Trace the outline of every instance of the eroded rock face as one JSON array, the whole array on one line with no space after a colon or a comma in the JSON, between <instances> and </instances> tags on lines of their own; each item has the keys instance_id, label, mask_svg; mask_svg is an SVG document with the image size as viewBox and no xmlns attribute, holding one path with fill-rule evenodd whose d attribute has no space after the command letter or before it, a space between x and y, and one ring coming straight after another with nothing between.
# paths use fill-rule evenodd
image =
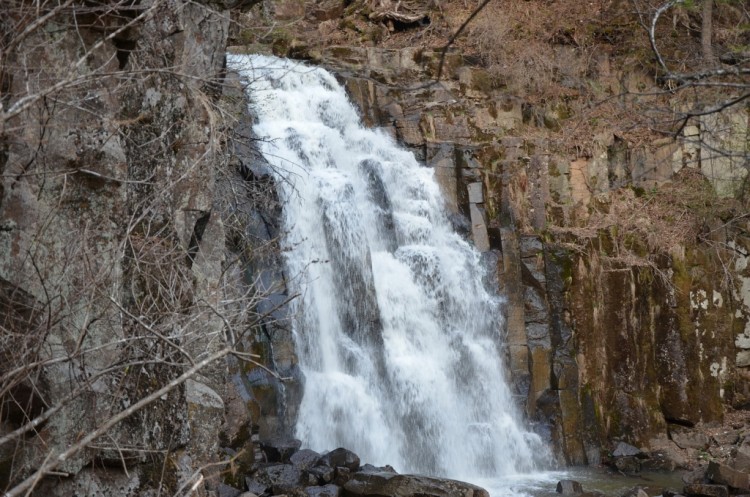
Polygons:
<instances>
[{"instance_id":1,"label":"eroded rock face","mask_svg":"<svg viewBox=\"0 0 750 497\"><path fill-rule=\"evenodd\" d=\"M179 378L189 367L224 347L224 303L220 292L225 236L221 213L214 209L216 173L225 162L214 108L219 94L229 21L222 2L143 1L135 11L93 11L82 2L74 2L20 40L2 67L4 110L10 111L25 98L29 105L1 123L0 150L0 301L32 319L14 320L13 329L21 338L11 357L3 357L3 374L24 361L42 364L26 377L35 377L34 397L22 409L37 416L36 404L62 407L7 453L0 447L3 468L13 459L13 472L0 475L0 480L18 481L40 466L48 453L62 453L112 416ZM199 467L216 459L224 406L224 361L206 366L188 382L181 380L146 406L55 466L56 471L72 476L54 484L56 493L70 495L81 485L92 490L116 484L120 495L131 495L164 483L167 494ZM29 382L22 376L10 376L10 395L24 390ZM161 484L159 473L167 453L176 469ZM1 435L24 424L23 416L2 425ZM20 13L9 11L7 22L18 21ZM75 477L86 466L97 468ZM45 479L38 492L47 492ZM123 479L123 465L130 469Z\"/></svg>"},{"instance_id":2,"label":"eroded rock face","mask_svg":"<svg viewBox=\"0 0 750 497\"><path fill-rule=\"evenodd\" d=\"M632 234L625 242L615 223L581 232L573 227L584 226L592 216L609 211L622 187L652 188L672 179L683 167L684 156L701 152L667 143L648 150L631 150L619 138L603 133L593 137L591 158L571 158L553 150L546 138L525 139L519 130L536 122L523 112L525 103L487 85L482 69L464 65L459 53L450 54L440 84L421 90L417 84L434 76L433 54L426 50L335 47L321 50L319 60L341 74L366 123L384 128L434 169L452 215L468 220L467 232L488 260L497 265L501 288L506 298L507 364L515 393L525 398L525 410L557 448L560 459L571 464L599 464L613 447L612 440L623 440L640 447L650 456L637 466L671 468L693 464L695 453L680 439L668 440L668 426L685 426L722 421L725 405L744 406L749 392L744 333L750 310L744 296L747 249L722 253L711 243L687 242L670 250L649 255L646 240ZM740 230L720 235L734 247L746 247L747 233ZM733 284L725 285L710 275L731 271ZM679 174L695 173L691 166Z\"/></svg>"}]
</instances>

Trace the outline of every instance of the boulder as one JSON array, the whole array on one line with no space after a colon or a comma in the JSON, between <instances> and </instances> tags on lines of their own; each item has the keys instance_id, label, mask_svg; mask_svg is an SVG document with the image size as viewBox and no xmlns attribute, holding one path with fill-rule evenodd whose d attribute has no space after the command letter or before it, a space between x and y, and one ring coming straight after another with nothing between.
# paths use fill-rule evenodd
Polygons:
<instances>
[{"instance_id":1,"label":"boulder","mask_svg":"<svg viewBox=\"0 0 750 497\"><path fill-rule=\"evenodd\" d=\"M633 488L629 490L622 494L622 497L649 497L648 493L642 488L640 487L633 487Z\"/></svg>"},{"instance_id":2,"label":"boulder","mask_svg":"<svg viewBox=\"0 0 750 497\"><path fill-rule=\"evenodd\" d=\"M335 474L333 483L339 486L343 486L351 479L352 475L352 471L346 467L340 466L335 468Z\"/></svg>"},{"instance_id":3,"label":"boulder","mask_svg":"<svg viewBox=\"0 0 750 497\"><path fill-rule=\"evenodd\" d=\"M329 484L324 486L312 486L305 488L305 492L308 497L340 497L342 490L340 486Z\"/></svg>"},{"instance_id":4,"label":"boulder","mask_svg":"<svg viewBox=\"0 0 750 497\"><path fill-rule=\"evenodd\" d=\"M369 473L387 472L394 473L398 473L391 465L386 465L381 467L377 467L370 464L366 464L360 467L360 472Z\"/></svg>"},{"instance_id":5,"label":"boulder","mask_svg":"<svg viewBox=\"0 0 750 497\"><path fill-rule=\"evenodd\" d=\"M308 474L313 476L317 478L319 484L325 485L333 481L335 474L335 469L329 466L316 466L307 470Z\"/></svg>"},{"instance_id":6,"label":"boulder","mask_svg":"<svg viewBox=\"0 0 750 497\"><path fill-rule=\"evenodd\" d=\"M683 493L688 497L728 497L729 493L727 487L723 485L707 484L695 483L684 486Z\"/></svg>"},{"instance_id":7,"label":"boulder","mask_svg":"<svg viewBox=\"0 0 750 497\"><path fill-rule=\"evenodd\" d=\"M706 434L688 429L670 429L670 437L681 449L692 449L705 450L709 445L710 440Z\"/></svg>"},{"instance_id":8,"label":"boulder","mask_svg":"<svg viewBox=\"0 0 750 497\"><path fill-rule=\"evenodd\" d=\"M739 471L750 472L750 437L745 437L745 438L738 448L736 453L733 459L730 464L732 468Z\"/></svg>"},{"instance_id":9,"label":"boulder","mask_svg":"<svg viewBox=\"0 0 750 497\"><path fill-rule=\"evenodd\" d=\"M219 483L219 484L216 490L218 497L239 497L242 493L242 491L231 486L227 485L223 483Z\"/></svg>"},{"instance_id":10,"label":"boulder","mask_svg":"<svg viewBox=\"0 0 750 497\"><path fill-rule=\"evenodd\" d=\"M259 445L268 462L277 462L288 463L291 456L299 450L302 442L296 439L284 438L273 438L266 440L260 441Z\"/></svg>"},{"instance_id":11,"label":"boulder","mask_svg":"<svg viewBox=\"0 0 750 497\"><path fill-rule=\"evenodd\" d=\"M352 471L356 471L359 469L360 459L355 453L343 448L337 448L327 453L320 457L318 464L329 466L333 468L340 467L344 467Z\"/></svg>"},{"instance_id":12,"label":"boulder","mask_svg":"<svg viewBox=\"0 0 750 497\"><path fill-rule=\"evenodd\" d=\"M312 450L308 449L303 449L296 452L290 456L289 461L291 464L302 469L307 469L315 465L320 458L320 454Z\"/></svg>"},{"instance_id":13,"label":"boulder","mask_svg":"<svg viewBox=\"0 0 750 497\"><path fill-rule=\"evenodd\" d=\"M626 474L630 474L630 475L639 473L641 469L641 462L637 457L633 456L617 457L614 462L614 466L620 471Z\"/></svg>"},{"instance_id":14,"label":"boulder","mask_svg":"<svg viewBox=\"0 0 750 497\"><path fill-rule=\"evenodd\" d=\"M279 464L262 467L251 476L259 483L271 488L274 495L291 492L301 487L303 482L303 474L301 469L289 464Z\"/></svg>"},{"instance_id":15,"label":"boulder","mask_svg":"<svg viewBox=\"0 0 750 497\"><path fill-rule=\"evenodd\" d=\"M647 454L649 458L641 462L641 470L666 471L671 472L678 468L685 469L689 467L691 462L687 455L687 451L682 449L665 436L653 439L649 442L650 450Z\"/></svg>"},{"instance_id":16,"label":"boulder","mask_svg":"<svg viewBox=\"0 0 750 497\"><path fill-rule=\"evenodd\" d=\"M706 483L706 468L707 467L703 466L684 473L681 478L684 484L688 485L696 483Z\"/></svg>"},{"instance_id":17,"label":"boulder","mask_svg":"<svg viewBox=\"0 0 750 497\"><path fill-rule=\"evenodd\" d=\"M731 487L735 489L750 491L750 475L745 472L739 471L723 464L716 462L710 462L706 474L707 478L713 482Z\"/></svg>"},{"instance_id":18,"label":"boulder","mask_svg":"<svg viewBox=\"0 0 750 497\"><path fill-rule=\"evenodd\" d=\"M565 495L572 495L579 494L583 493L583 487L578 481L566 479L558 481L556 488L556 492Z\"/></svg>"},{"instance_id":19,"label":"boulder","mask_svg":"<svg viewBox=\"0 0 750 497\"><path fill-rule=\"evenodd\" d=\"M490 497L485 489L471 484L453 480L413 475L401 475L388 472L374 473L366 473L358 472L352 478L344 487L344 496L349 497L365 496L396 497Z\"/></svg>"},{"instance_id":20,"label":"boulder","mask_svg":"<svg viewBox=\"0 0 750 497\"><path fill-rule=\"evenodd\" d=\"M612 456L616 458L625 457L639 457L643 458L646 457L642 450L632 445L628 444L624 442L619 442L612 453Z\"/></svg>"},{"instance_id":21,"label":"boulder","mask_svg":"<svg viewBox=\"0 0 750 497\"><path fill-rule=\"evenodd\" d=\"M712 438L715 443L719 445L732 445L738 442L740 436L741 430L726 430L722 432L714 435L713 434Z\"/></svg>"},{"instance_id":22,"label":"boulder","mask_svg":"<svg viewBox=\"0 0 750 497\"><path fill-rule=\"evenodd\" d=\"M251 477L246 477L245 482L247 491L254 494L258 496L263 496L261 495L266 494L270 487L270 486L259 482Z\"/></svg>"}]
</instances>

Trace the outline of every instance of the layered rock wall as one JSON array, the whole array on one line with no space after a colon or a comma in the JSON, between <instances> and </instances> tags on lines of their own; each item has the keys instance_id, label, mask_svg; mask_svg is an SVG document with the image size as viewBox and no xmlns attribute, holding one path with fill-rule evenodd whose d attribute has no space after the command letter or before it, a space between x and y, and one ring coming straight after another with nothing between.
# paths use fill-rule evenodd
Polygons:
<instances>
[{"instance_id":1,"label":"layered rock wall","mask_svg":"<svg viewBox=\"0 0 750 497\"><path fill-rule=\"evenodd\" d=\"M224 411L225 366L222 360L209 362L188 379L181 375L225 349L225 324L243 322L243 313L229 310L224 297L225 227L215 196L217 174L226 164L218 103L229 23L227 6L219 2L184 2L177 0L153 0L124 5L103 3L98 10L85 2L67 2L31 17L26 2L17 2L3 14L4 55L0 75L3 108L0 159L0 319L3 327L0 486L18 483L45 464L54 462L35 484L40 495L172 493L183 484L203 488L200 468L216 460ZM107 425L130 410L123 422ZM139 401L157 395L140 410Z\"/></svg>"},{"instance_id":2,"label":"layered rock wall","mask_svg":"<svg viewBox=\"0 0 750 497\"><path fill-rule=\"evenodd\" d=\"M666 250L652 252L648 230L628 231L631 225L616 219L624 213L649 226L648 214L621 210L620 202L637 202L638 196L668 184L695 181L691 171L699 170L706 179L686 184L708 196L695 202L728 195L741 186L745 172L728 158L696 159L716 136L708 119L683 131L701 136L678 144L661 140L649 147L631 148L606 131L594 138L590 156L576 159L556 150L547 137L556 130L554 115L539 120L523 101L490 88L483 70L464 65L459 53L448 54L441 82L431 84L440 56L430 51L339 47L314 53L315 59L339 72L368 124L378 126L411 149L435 171L458 230L470 236L478 249L497 261L502 290L507 300L505 341L510 379L528 414L555 443L561 461L571 464L599 464L618 439L658 452L670 451L672 459L655 458L654 466L671 467L687 460L669 437L683 426L722 421L726 406L746 407L749 389L745 341L749 313L745 292L748 234L741 224L718 221L719 210L706 218L708 235L679 241ZM741 109L725 118L735 123L725 140L748 135L747 113Z\"/></svg>"}]
</instances>

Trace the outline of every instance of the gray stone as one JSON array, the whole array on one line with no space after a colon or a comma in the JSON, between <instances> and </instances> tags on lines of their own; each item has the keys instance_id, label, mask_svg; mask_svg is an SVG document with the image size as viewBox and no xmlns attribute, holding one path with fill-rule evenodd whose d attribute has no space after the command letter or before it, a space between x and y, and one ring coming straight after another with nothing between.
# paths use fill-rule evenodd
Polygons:
<instances>
[{"instance_id":1,"label":"gray stone","mask_svg":"<svg viewBox=\"0 0 750 497\"><path fill-rule=\"evenodd\" d=\"M521 257L526 258L535 257L543 251L543 243L540 237L536 236L520 236L520 243Z\"/></svg>"},{"instance_id":2,"label":"gray stone","mask_svg":"<svg viewBox=\"0 0 750 497\"><path fill-rule=\"evenodd\" d=\"M623 473L631 475L639 473L641 470L641 462L637 457L633 456L626 456L622 457L615 458L614 464L617 469Z\"/></svg>"},{"instance_id":3,"label":"gray stone","mask_svg":"<svg viewBox=\"0 0 750 497\"><path fill-rule=\"evenodd\" d=\"M289 458L289 462L295 466L299 467L303 469L307 469L315 465L320 458L320 454L310 449L303 449L296 452Z\"/></svg>"},{"instance_id":4,"label":"gray stone","mask_svg":"<svg viewBox=\"0 0 750 497\"><path fill-rule=\"evenodd\" d=\"M218 497L239 497L242 493L242 491L230 486L220 482L216 490Z\"/></svg>"},{"instance_id":5,"label":"gray stone","mask_svg":"<svg viewBox=\"0 0 750 497\"><path fill-rule=\"evenodd\" d=\"M574 495L583 493L583 488L580 482L573 480L566 479L558 481L556 488L556 492L565 495Z\"/></svg>"},{"instance_id":6,"label":"gray stone","mask_svg":"<svg viewBox=\"0 0 750 497\"><path fill-rule=\"evenodd\" d=\"M488 233L483 209L479 208L476 204L470 204L470 217L472 228L472 238L476 247L480 252L484 252L490 249L489 237Z\"/></svg>"},{"instance_id":7,"label":"gray stone","mask_svg":"<svg viewBox=\"0 0 750 497\"><path fill-rule=\"evenodd\" d=\"M340 467L344 467L352 471L358 471L360 463L360 458L353 452L343 448L337 448L321 456L319 463L335 468Z\"/></svg>"},{"instance_id":8,"label":"gray stone","mask_svg":"<svg viewBox=\"0 0 750 497\"><path fill-rule=\"evenodd\" d=\"M619 442L616 447L612 454L613 457L640 456L644 455L642 451L638 448L632 445L628 444L624 442Z\"/></svg>"},{"instance_id":9,"label":"gray stone","mask_svg":"<svg viewBox=\"0 0 750 497\"><path fill-rule=\"evenodd\" d=\"M687 485L698 483L706 483L706 468L705 466L699 467L692 470L684 473L681 478L684 484Z\"/></svg>"},{"instance_id":10,"label":"gray stone","mask_svg":"<svg viewBox=\"0 0 750 497\"><path fill-rule=\"evenodd\" d=\"M268 462L281 462L285 463L289 462L291 456L298 451L301 445L301 440L279 437L261 441L259 445Z\"/></svg>"},{"instance_id":11,"label":"gray stone","mask_svg":"<svg viewBox=\"0 0 750 497\"><path fill-rule=\"evenodd\" d=\"M340 486L329 484L324 486L312 486L305 488L305 492L308 497L340 497L342 490Z\"/></svg>"},{"instance_id":12,"label":"gray stone","mask_svg":"<svg viewBox=\"0 0 750 497\"><path fill-rule=\"evenodd\" d=\"M750 472L750 437L746 437L737 449L736 453L730 464L732 468L737 470L746 472Z\"/></svg>"},{"instance_id":13,"label":"gray stone","mask_svg":"<svg viewBox=\"0 0 750 497\"><path fill-rule=\"evenodd\" d=\"M392 466L388 465L380 467L375 466L370 464L361 465L360 472L367 473L373 473L386 472L397 473L395 469Z\"/></svg>"},{"instance_id":14,"label":"gray stone","mask_svg":"<svg viewBox=\"0 0 750 497\"><path fill-rule=\"evenodd\" d=\"M401 475L388 472L378 473L355 473L351 480L344 487L346 497L362 496L397 497L489 497L488 492L480 487L460 481L413 475Z\"/></svg>"},{"instance_id":15,"label":"gray stone","mask_svg":"<svg viewBox=\"0 0 750 497\"><path fill-rule=\"evenodd\" d=\"M288 464L276 464L263 467L256 471L252 476L258 482L265 485L270 486L274 495L285 493L298 489L301 485L303 481L303 476L302 471L298 468Z\"/></svg>"},{"instance_id":16,"label":"gray stone","mask_svg":"<svg viewBox=\"0 0 750 497\"><path fill-rule=\"evenodd\" d=\"M335 469L329 466L321 465L323 466L316 466L312 468L308 469L308 473L316 477L319 484L326 484L332 482L334 478L335 473Z\"/></svg>"},{"instance_id":17,"label":"gray stone","mask_svg":"<svg viewBox=\"0 0 750 497\"><path fill-rule=\"evenodd\" d=\"M723 485L706 484L694 483L695 484L686 485L683 490L684 494L688 497L729 497L728 488Z\"/></svg>"},{"instance_id":18,"label":"gray stone","mask_svg":"<svg viewBox=\"0 0 750 497\"><path fill-rule=\"evenodd\" d=\"M483 192L483 184L480 182L474 182L476 183L471 183L467 185L468 195L470 203L484 203Z\"/></svg>"},{"instance_id":19,"label":"gray stone","mask_svg":"<svg viewBox=\"0 0 750 497\"><path fill-rule=\"evenodd\" d=\"M47 418L43 443L18 443L12 463L14 474L28 475L52 455L65 451L100 424L185 372L184 358L146 363L136 368L112 367L139 360L171 357L175 339L187 357L209 357L224 346L220 316L224 233L219 215L203 218L213 205L217 172L225 166L224 136L215 133L214 116L198 103L204 98L215 102L225 52L230 20L218 3L162 4L125 36L134 49L120 50L112 43L100 43L80 61L80 39L101 39L100 26L88 22L74 26L64 21L70 12L42 17L24 41L2 54L8 59L27 61L23 64L4 64L4 81L15 82L3 90L3 102L16 102L29 92L45 95L74 65L78 84L61 86L54 97L71 105L49 107L40 99L31 99L9 128L3 126L0 191L0 278L40 300L54 280L57 317L39 337L40 367L34 371L35 386L47 405L61 408ZM100 482L98 473L85 470L101 467L100 461L140 459L178 447L189 456L188 474L215 460L222 417L214 411L222 409L223 361L202 370L203 378L183 383L107 431L107 440L68 456L53 469L71 476L57 485L62 494L75 495L69 488L79 486L89 495L128 494L138 472ZM123 30L127 22L114 4L107 4L95 15L113 30ZM142 68L150 76L121 79L109 76L125 66ZM138 232L137 264L121 248L134 229ZM21 85L21 70L46 74ZM170 335L161 352L156 353L155 333ZM18 254L43 254L30 265ZM81 347L73 360L67 347L72 343ZM47 57L37 57L37 47L48 47ZM148 186L135 191L132 186L148 178ZM18 366L3 356L4 369ZM135 321L157 327L146 332ZM98 377L96 382L80 382L80 378ZM39 110L46 112L44 123L38 121ZM156 290L167 283L172 293ZM167 128L172 146L164 146ZM158 259L160 276L152 272ZM117 389L117 402L109 397ZM53 494L37 489L39 496ZM146 387L138 378L148 377Z\"/></svg>"},{"instance_id":20,"label":"gray stone","mask_svg":"<svg viewBox=\"0 0 750 497\"><path fill-rule=\"evenodd\" d=\"M250 477L245 477L245 484L248 491L259 496L265 494L268 490L270 486L262 483Z\"/></svg>"},{"instance_id":21,"label":"gray stone","mask_svg":"<svg viewBox=\"0 0 750 497\"><path fill-rule=\"evenodd\" d=\"M689 448L701 450L705 450L709 445L709 439L706 434L688 429L675 428L670 430L670 437L680 448L685 449Z\"/></svg>"},{"instance_id":22,"label":"gray stone","mask_svg":"<svg viewBox=\"0 0 750 497\"><path fill-rule=\"evenodd\" d=\"M706 477L715 483L726 485L735 489L746 490L750 490L750 475L745 472L739 471L728 466L713 461L710 462L706 473Z\"/></svg>"},{"instance_id":23,"label":"gray stone","mask_svg":"<svg viewBox=\"0 0 750 497\"><path fill-rule=\"evenodd\" d=\"M736 443L739 439L741 431L739 430L727 430L712 436L713 441L720 445L732 445Z\"/></svg>"},{"instance_id":24,"label":"gray stone","mask_svg":"<svg viewBox=\"0 0 750 497\"><path fill-rule=\"evenodd\" d=\"M224 409L224 403L222 399L215 390L214 390L203 383L188 379L186 382L186 399L188 403L219 409Z\"/></svg>"},{"instance_id":25,"label":"gray stone","mask_svg":"<svg viewBox=\"0 0 750 497\"><path fill-rule=\"evenodd\" d=\"M642 488L640 487L635 487L631 489L622 494L622 497L649 497L648 493Z\"/></svg>"},{"instance_id":26,"label":"gray stone","mask_svg":"<svg viewBox=\"0 0 750 497\"><path fill-rule=\"evenodd\" d=\"M336 485L340 486L344 486L351 478L353 472L349 468L339 466L335 468L335 474L333 482Z\"/></svg>"}]
</instances>

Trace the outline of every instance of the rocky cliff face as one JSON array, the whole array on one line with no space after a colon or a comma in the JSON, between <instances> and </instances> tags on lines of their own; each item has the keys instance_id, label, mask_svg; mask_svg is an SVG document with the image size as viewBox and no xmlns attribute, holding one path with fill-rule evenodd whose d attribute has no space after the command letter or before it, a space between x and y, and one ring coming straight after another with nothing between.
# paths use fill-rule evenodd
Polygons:
<instances>
[{"instance_id":1,"label":"rocky cliff face","mask_svg":"<svg viewBox=\"0 0 750 497\"><path fill-rule=\"evenodd\" d=\"M142 494L204 485L199 468L220 458L220 445L242 448L257 429L263 437L290 431L300 383L280 384L279 377L298 377L290 330L280 325L287 299L276 249L278 207L261 161L230 136L229 128L248 138L244 103L236 86L220 100L225 45L229 30L227 3L155 0L96 9L71 2L30 24L22 1L0 23L3 39L0 67L0 323L3 331L0 366L0 482L21 482L41 467L38 494ZM497 267L506 300L507 367L524 409L556 446L560 460L573 464L598 463L619 439L644 447L668 467L689 462L705 444L686 443L692 426L720 421L729 408L746 409L750 400L750 245L746 217L720 198L734 193L745 172L729 157L711 157L709 150L745 142L748 132L747 110L699 120L681 130L685 137L701 137L681 143L659 141L636 147L604 129L588 138L586 154L572 155L555 147L554 137L565 125L565 107L540 107L492 87L486 72L455 51L447 55L440 85L426 85L441 63L438 52L413 48L317 47L275 30L265 47L314 60L339 71L368 124L383 127L435 170L456 224ZM287 21L306 15L332 34L346 12L340 3L277 2L263 14ZM382 12L383 25L352 27L369 35L426 22L423 15L395 16ZM253 450L225 455L246 463L254 458ZM120 424L115 421L145 400L147 404ZM599 73L618 79L604 58ZM238 354L224 363L228 342ZM729 124L732 134L715 133Z\"/></svg>"},{"instance_id":2,"label":"rocky cliff face","mask_svg":"<svg viewBox=\"0 0 750 497\"><path fill-rule=\"evenodd\" d=\"M202 488L200 468L218 457L218 433L223 419L225 368L220 359L226 323L241 323L244 314L228 309L223 293L225 228L215 197L217 176L226 163L218 101L229 22L227 6L219 2L156 1L108 3L96 8L85 2L69 2L32 14L26 2L14 2L3 15L2 122L0 141L0 322L2 326L0 486L32 477L40 495L146 495L194 485ZM150 398L149 403L122 422L109 424ZM188 379L183 375L192 369L199 371Z\"/></svg>"},{"instance_id":3,"label":"rocky cliff face","mask_svg":"<svg viewBox=\"0 0 750 497\"><path fill-rule=\"evenodd\" d=\"M440 62L439 52L414 48L394 49L310 46L299 40L282 48L338 71L369 125L382 127L435 170L458 228L472 238L478 249L497 262L506 305L508 367L517 393L524 398L523 408L556 445L560 460L570 464L599 464L620 439L652 452L651 466L669 468L694 464L698 451L672 440L687 428L721 423L727 409L747 407L749 389L744 328L748 322L747 275L748 231L736 209L722 200L742 183L745 172L730 159L707 156L718 118L733 122L723 141L748 136L748 116L745 108L686 127L683 133L702 138L679 143L661 140L635 149L605 129L592 136L585 157L573 157L555 147L553 138L565 121L555 109L537 109L521 99L491 88L486 71L466 63L459 52L448 53L440 84L429 84ZM700 164L692 159L707 155Z\"/></svg>"}]
</instances>

